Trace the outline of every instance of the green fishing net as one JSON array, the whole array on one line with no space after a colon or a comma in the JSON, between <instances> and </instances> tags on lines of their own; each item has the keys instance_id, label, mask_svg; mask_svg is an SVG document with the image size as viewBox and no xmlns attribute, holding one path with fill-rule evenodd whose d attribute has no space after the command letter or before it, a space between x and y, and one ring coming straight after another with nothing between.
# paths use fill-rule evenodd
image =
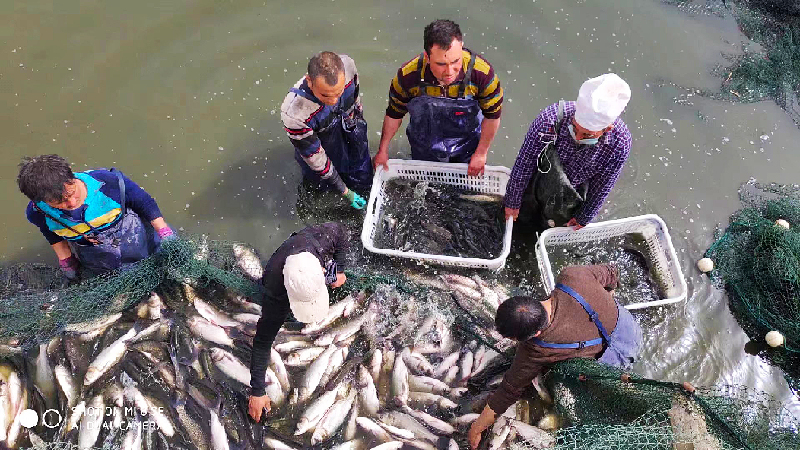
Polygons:
<instances>
[{"instance_id":1,"label":"green fishing net","mask_svg":"<svg viewBox=\"0 0 800 450\"><path fill-rule=\"evenodd\" d=\"M739 193L744 207L732 215L728 227L708 250L706 255L714 261L715 268L711 276L726 289L732 311L750 338L757 342L763 342L767 332L777 329L786 339L784 347L772 349L765 346L761 353L773 362L783 368L790 384L796 390L800 384L800 350L800 186L761 185L752 181L743 185ZM775 222L780 219L786 221L791 226L787 229Z\"/></svg>"},{"instance_id":2,"label":"green fishing net","mask_svg":"<svg viewBox=\"0 0 800 450\"><path fill-rule=\"evenodd\" d=\"M256 278L261 272L261 262L255 252L245 245L211 240L201 236L183 238L162 243L160 251L128 269L85 280L72 286L65 286L57 268L35 264L14 265L0 270L0 343L24 349L48 340L69 325L87 322L111 314L122 312L169 282L185 282L197 286L220 285L246 297L258 296L260 284Z\"/></svg>"},{"instance_id":3,"label":"green fishing net","mask_svg":"<svg viewBox=\"0 0 800 450\"><path fill-rule=\"evenodd\" d=\"M694 388L688 385L650 380L633 375L623 377L622 370L586 359L577 359L557 364L548 375L547 384L553 393L557 411L564 422L556 434L556 450L575 449L662 449L666 450L685 449L800 449L799 421L770 396L741 387L725 386L709 388ZM524 442L513 447L517 450L538 448Z\"/></svg>"}]
</instances>

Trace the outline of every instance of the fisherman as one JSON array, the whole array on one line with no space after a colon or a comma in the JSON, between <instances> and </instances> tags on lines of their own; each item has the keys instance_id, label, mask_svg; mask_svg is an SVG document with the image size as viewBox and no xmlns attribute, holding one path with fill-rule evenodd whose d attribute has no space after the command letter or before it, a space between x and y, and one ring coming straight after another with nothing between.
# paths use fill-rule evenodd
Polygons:
<instances>
[{"instance_id":1,"label":"fisherman","mask_svg":"<svg viewBox=\"0 0 800 450\"><path fill-rule=\"evenodd\" d=\"M495 325L500 334L517 342L516 355L510 368L506 373L498 389L489 396L488 402L479 417L472 425L468 434L469 443L473 449L477 448L483 432L520 397L525 389L549 366L557 362L574 358L594 358L600 362L624 368L628 367L638 355L642 341L642 331L630 313L613 299L613 294L618 282L618 271L613 265L568 266L559 273L556 287L548 297L541 299L522 296L512 297L501 304L496 312Z\"/></svg>"},{"instance_id":2,"label":"fisherman","mask_svg":"<svg viewBox=\"0 0 800 450\"><path fill-rule=\"evenodd\" d=\"M129 265L147 257L158 249L161 241L176 238L175 232L167 225L155 200L143 189L116 169L98 169L74 173L66 160L58 155L53 154L23 158L17 179L19 190L30 199L26 211L27 219L39 228L57 255L61 271L68 280L73 281L94 276Z\"/></svg>"},{"instance_id":3,"label":"fisherman","mask_svg":"<svg viewBox=\"0 0 800 450\"><path fill-rule=\"evenodd\" d=\"M291 235L273 254L265 266L262 281L265 291L262 307L264 314L258 322L251 357L251 389L249 401L249 414L257 422L261 420L262 409L270 410L270 399L265 390L265 374L270 361L271 348L276 335L291 311L296 320L305 323L317 322L327 315L329 303L329 294L326 285L336 289L346 282L344 271L349 237L346 228L339 223L329 222L320 225L310 226Z\"/></svg>"},{"instance_id":4,"label":"fisherman","mask_svg":"<svg viewBox=\"0 0 800 450\"><path fill-rule=\"evenodd\" d=\"M406 113L410 113L410 120L406 131L410 145L412 159L445 162L469 162L468 175L479 175L483 173L489 148L499 127L503 94L499 79L491 65L482 57L463 47L463 40L459 25L450 20L437 20L424 27L424 52L405 64L399 69L390 86L389 102L384 119L378 151L373 161L375 167L381 165L388 169L388 146L399 128Z\"/></svg>"},{"instance_id":5,"label":"fisherman","mask_svg":"<svg viewBox=\"0 0 800 450\"><path fill-rule=\"evenodd\" d=\"M336 191L346 198L354 209L363 209L367 202L356 191L366 192L371 184L373 171L370 161L366 122L363 117L357 70L353 59L348 56L326 51L313 56L308 63L307 74L290 89L281 107L281 117L284 127L295 150L295 158L302 169L305 182L318 189Z\"/></svg>"},{"instance_id":6,"label":"fisherman","mask_svg":"<svg viewBox=\"0 0 800 450\"><path fill-rule=\"evenodd\" d=\"M577 230L587 225L595 217L618 178L630 152L631 142L630 132L620 117L630 98L631 91L627 83L615 74L609 73L587 80L580 88L576 102L562 100L545 108L531 124L511 172L504 201L506 219L512 217L524 226L514 228L530 233L556 226L569 226Z\"/></svg>"}]
</instances>

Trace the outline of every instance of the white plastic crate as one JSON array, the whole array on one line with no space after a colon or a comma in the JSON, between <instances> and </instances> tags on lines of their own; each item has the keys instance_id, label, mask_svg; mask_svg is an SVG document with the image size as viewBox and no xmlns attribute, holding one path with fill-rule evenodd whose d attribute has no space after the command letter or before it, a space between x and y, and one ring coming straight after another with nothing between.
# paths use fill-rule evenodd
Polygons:
<instances>
[{"instance_id":1,"label":"white plastic crate","mask_svg":"<svg viewBox=\"0 0 800 450\"><path fill-rule=\"evenodd\" d=\"M600 241L627 234L640 234L644 236L648 253L644 255L650 263L654 274L660 279L665 290L666 298L655 301L636 303L624 306L628 309L636 309L673 303L686 299L688 289L665 222L656 214L645 215L590 224L576 232L570 228L562 227L548 229L541 234L536 245L536 254L543 283L547 293L551 292L555 286L554 277L547 252L549 246Z\"/></svg>"},{"instance_id":2,"label":"white plastic crate","mask_svg":"<svg viewBox=\"0 0 800 450\"><path fill-rule=\"evenodd\" d=\"M501 254L495 259L467 258L376 248L374 244L374 240L380 225L379 221L384 203L386 183L390 180L396 178L453 185L480 193L505 195L506 188L511 170L502 166L485 166L484 176L472 177L467 176L468 163L445 163L422 161L392 159L387 162L389 166L388 171L379 166L375 173L361 236L364 248L371 252L391 256L421 260L425 262L464 267L493 269L494 270L502 268L510 251L513 220L507 220Z\"/></svg>"}]
</instances>

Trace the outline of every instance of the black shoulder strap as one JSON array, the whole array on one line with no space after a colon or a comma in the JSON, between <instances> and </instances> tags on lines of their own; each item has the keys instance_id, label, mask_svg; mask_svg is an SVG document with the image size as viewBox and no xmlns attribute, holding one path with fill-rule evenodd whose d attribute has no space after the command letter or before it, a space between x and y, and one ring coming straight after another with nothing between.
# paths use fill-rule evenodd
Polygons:
<instances>
[{"instance_id":1,"label":"black shoulder strap","mask_svg":"<svg viewBox=\"0 0 800 450\"><path fill-rule=\"evenodd\" d=\"M424 61L424 52L419 55L417 62L419 70L420 81L420 85L421 84L425 82L424 76L425 76L424 70L425 68Z\"/></svg>"},{"instance_id":2,"label":"black shoulder strap","mask_svg":"<svg viewBox=\"0 0 800 450\"><path fill-rule=\"evenodd\" d=\"M115 174L117 178L120 192L120 214L118 218L122 218L126 213L126 191L125 184L120 171L112 167L109 171Z\"/></svg>"},{"instance_id":3,"label":"black shoulder strap","mask_svg":"<svg viewBox=\"0 0 800 450\"><path fill-rule=\"evenodd\" d=\"M565 101L562 99L558 102L557 119L554 127L555 131L556 139L555 137L554 142L556 141L559 135L561 126L561 122L563 121L565 113Z\"/></svg>"}]
</instances>

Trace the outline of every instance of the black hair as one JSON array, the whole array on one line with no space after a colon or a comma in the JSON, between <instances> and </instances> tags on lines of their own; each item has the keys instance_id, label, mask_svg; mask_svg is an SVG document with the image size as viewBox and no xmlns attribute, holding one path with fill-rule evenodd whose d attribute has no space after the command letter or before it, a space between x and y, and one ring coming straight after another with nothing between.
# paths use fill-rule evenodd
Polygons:
<instances>
[{"instance_id":1,"label":"black hair","mask_svg":"<svg viewBox=\"0 0 800 450\"><path fill-rule=\"evenodd\" d=\"M428 55L435 44L446 50L450 48L454 39L463 42L463 37L459 25L450 20L444 19L438 19L426 26L424 30L424 49Z\"/></svg>"},{"instance_id":2,"label":"black hair","mask_svg":"<svg viewBox=\"0 0 800 450\"><path fill-rule=\"evenodd\" d=\"M344 65L340 57L334 52L324 51L311 58L308 64L307 72L311 80L314 81L319 77L324 77L325 82L332 87L337 84L339 80L339 74L343 74L345 71Z\"/></svg>"},{"instance_id":3,"label":"black hair","mask_svg":"<svg viewBox=\"0 0 800 450\"><path fill-rule=\"evenodd\" d=\"M548 326L549 320L547 313L541 301L547 299L538 299L526 296L516 296L506 300L498 308L495 319L495 326L497 330L503 337L516 339L522 341L526 340L538 332L544 329Z\"/></svg>"},{"instance_id":4,"label":"black hair","mask_svg":"<svg viewBox=\"0 0 800 450\"><path fill-rule=\"evenodd\" d=\"M19 166L19 173L17 179L17 183L21 192L34 202L45 201L60 202L63 198L65 184L73 181L75 177L68 162L63 158L54 154L31 157L24 157Z\"/></svg>"}]
</instances>

